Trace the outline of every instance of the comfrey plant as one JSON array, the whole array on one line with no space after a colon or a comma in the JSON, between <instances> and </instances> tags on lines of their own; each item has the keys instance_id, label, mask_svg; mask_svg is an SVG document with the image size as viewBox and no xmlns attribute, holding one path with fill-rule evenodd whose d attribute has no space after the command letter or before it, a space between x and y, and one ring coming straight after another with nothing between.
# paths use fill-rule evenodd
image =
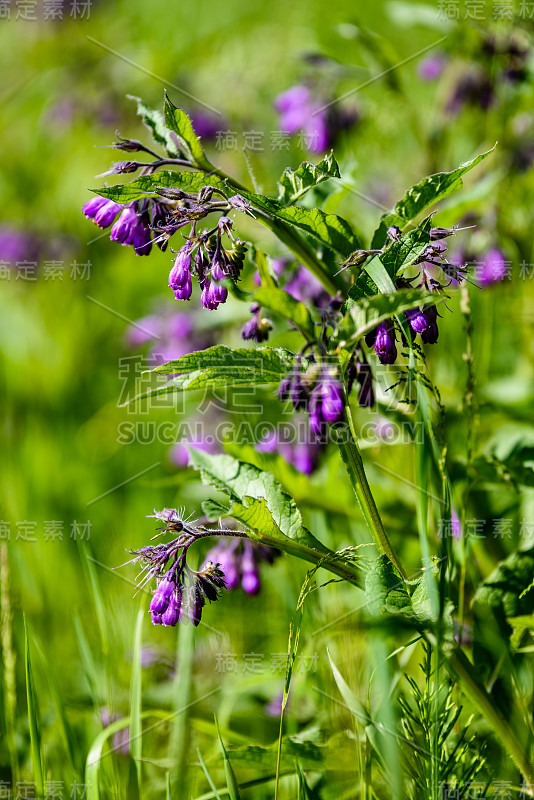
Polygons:
<instances>
[{"instance_id":1,"label":"comfrey plant","mask_svg":"<svg viewBox=\"0 0 534 800\"><path fill-rule=\"evenodd\" d=\"M169 250L177 239L168 284L177 302L189 301L199 292L201 307L212 312L229 299L247 304L253 314L243 333L247 347L214 346L188 353L154 368L166 381L146 394L245 386L265 387L308 421L311 447L337 446L370 535L380 555L364 568L349 548L335 554L306 527L297 504L271 473L246 458L191 449L188 463L223 499L204 501L204 514L216 527L189 524L174 508L155 513L172 541L138 549L133 558L142 564L142 586L156 583L150 606L153 622L170 626L187 619L197 626L206 602L216 600L221 589L241 583L248 593L257 591L258 544L298 557L364 589L370 613L384 618L392 614L432 648L436 683L445 669L479 708L522 774L527 792L534 789L534 770L529 752L530 723L519 700L512 713L497 706L461 636L465 608L462 572L458 569L451 539L436 535L452 517L454 492L441 431L441 400L426 367L425 350L438 342L440 320L447 312L446 298L461 287L463 318L468 319L468 269L449 260L446 245L458 228L438 226L425 210L462 186L462 177L490 154L491 149L451 171L430 175L408 190L392 210L382 215L371 241L365 244L347 219L301 202L311 189L341 176L332 152L316 164L306 162L281 174L276 197L259 195L210 162L186 114L166 97L163 115L138 101L138 110L163 154L135 140L119 138L113 148L143 154L153 160L120 162L108 174L139 174L131 181L95 190L97 197L84 205L84 212L100 226L111 227L111 239L132 246L138 255L147 255L153 244ZM411 581L388 537L364 469L353 414L357 406L370 407L385 397L377 376L388 373L389 395L398 406L404 402L424 427L424 441L412 441L419 493L414 515L420 532L422 571ZM241 219L248 217L247 231L256 224L266 226L292 256L280 263L278 248L270 259L236 234ZM213 535L221 538L198 572L187 565L188 550L196 541ZM284 321L298 344L293 351L264 345L273 320ZM342 694L347 686L334 672ZM288 666L284 707L291 671ZM306 275L316 290L310 293Z\"/></svg>"}]
</instances>

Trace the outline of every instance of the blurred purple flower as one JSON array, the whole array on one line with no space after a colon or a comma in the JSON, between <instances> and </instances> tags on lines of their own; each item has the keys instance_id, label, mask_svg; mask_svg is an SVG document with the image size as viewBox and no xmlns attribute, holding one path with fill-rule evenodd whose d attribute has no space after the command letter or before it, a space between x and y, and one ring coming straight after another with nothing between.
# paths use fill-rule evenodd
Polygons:
<instances>
[{"instance_id":1,"label":"blurred purple flower","mask_svg":"<svg viewBox=\"0 0 534 800\"><path fill-rule=\"evenodd\" d=\"M125 727L113 734L112 741L112 745L113 749L116 753L120 753L124 755L128 755L130 751L129 725L125 725ZM122 719L122 716L117 714L112 714L106 707L102 707L99 711L100 720L104 728L109 727L112 723Z\"/></svg>"},{"instance_id":2,"label":"blurred purple flower","mask_svg":"<svg viewBox=\"0 0 534 800\"><path fill-rule=\"evenodd\" d=\"M501 251L496 248L491 248L485 255L481 262L477 271L477 278L481 285L486 286L503 280L507 277L508 271L508 265Z\"/></svg>"},{"instance_id":3,"label":"blurred purple flower","mask_svg":"<svg viewBox=\"0 0 534 800\"><path fill-rule=\"evenodd\" d=\"M193 111L190 115L194 131L201 139L208 140L215 140L219 131L228 130L228 122L220 116L203 110Z\"/></svg>"},{"instance_id":4,"label":"blurred purple flower","mask_svg":"<svg viewBox=\"0 0 534 800\"><path fill-rule=\"evenodd\" d=\"M428 82L436 80L442 73L447 63L447 58L442 54L436 53L423 58L418 62L417 71L420 78Z\"/></svg>"},{"instance_id":5,"label":"blurred purple flower","mask_svg":"<svg viewBox=\"0 0 534 800\"><path fill-rule=\"evenodd\" d=\"M211 454L216 454L221 451L214 436L209 435L205 438L193 438L177 442L169 449L169 459L173 466L180 468L188 466L190 460L188 446L189 445L201 451Z\"/></svg>"},{"instance_id":6,"label":"blurred purple flower","mask_svg":"<svg viewBox=\"0 0 534 800\"><path fill-rule=\"evenodd\" d=\"M27 232L19 230L3 225L0 229L0 261L8 262L10 266L15 267L18 262L37 261L39 254L39 242L35 236Z\"/></svg>"},{"instance_id":7,"label":"blurred purple flower","mask_svg":"<svg viewBox=\"0 0 534 800\"><path fill-rule=\"evenodd\" d=\"M341 130L351 127L356 121L358 116L355 110L339 108L323 98L315 97L308 85L298 84L278 95L275 100L275 108L280 114L278 122L280 130L291 134L302 133L309 151L319 153L325 152L333 144L336 134Z\"/></svg>"},{"instance_id":8,"label":"blurred purple flower","mask_svg":"<svg viewBox=\"0 0 534 800\"><path fill-rule=\"evenodd\" d=\"M259 567L262 562L272 564L276 557L280 555L279 551L273 548L244 539L221 539L206 555L205 563L211 562L218 565L224 575L225 588L231 591L237 588L240 584L245 592L250 595L256 595L261 590L261 583Z\"/></svg>"}]
</instances>

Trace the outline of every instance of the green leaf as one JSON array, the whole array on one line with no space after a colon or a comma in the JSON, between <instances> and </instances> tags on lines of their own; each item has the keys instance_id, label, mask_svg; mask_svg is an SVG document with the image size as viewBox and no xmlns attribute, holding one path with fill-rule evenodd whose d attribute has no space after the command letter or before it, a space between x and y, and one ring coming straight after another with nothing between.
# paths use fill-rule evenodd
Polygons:
<instances>
[{"instance_id":1,"label":"green leaf","mask_svg":"<svg viewBox=\"0 0 534 800\"><path fill-rule=\"evenodd\" d=\"M248 198L256 205L311 236L316 240L345 258L361 246L358 237L346 220L334 214L326 214L318 208L308 209L297 206L290 206L286 208L267 198L258 199L259 195L252 195Z\"/></svg>"},{"instance_id":2,"label":"green leaf","mask_svg":"<svg viewBox=\"0 0 534 800\"><path fill-rule=\"evenodd\" d=\"M491 455L480 454L473 458L472 469L481 483L494 484L509 488L516 488L521 485L530 487L534 487L534 469L527 463L523 463L512 455L507 460L501 460ZM467 475L467 469L465 461L458 459L454 461L455 473L463 478Z\"/></svg>"},{"instance_id":3,"label":"green leaf","mask_svg":"<svg viewBox=\"0 0 534 800\"><path fill-rule=\"evenodd\" d=\"M175 133L178 138L181 149L186 157L194 166L209 170L213 169L213 166L206 156L201 145L200 141L195 133L190 119L183 109L175 107L165 91L164 108L164 117L166 126Z\"/></svg>"},{"instance_id":4,"label":"green leaf","mask_svg":"<svg viewBox=\"0 0 534 800\"><path fill-rule=\"evenodd\" d=\"M308 784L300 762L297 761L297 766L299 783L298 794L298 800L319 800L320 796L315 790L310 788L309 784Z\"/></svg>"},{"instance_id":5,"label":"green leaf","mask_svg":"<svg viewBox=\"0 0 534 800\"><path fill-rule=\"evenodd\" d=\"M341 178L339 168L332 151L315 165L305 160L296 170L286 168L278 182L279 190L278 201L284 205L289 205L294 203L302 197L307 191L332 177Z\"/></svg>"},{"instance_id":6,"label":"green leaf","mask_svg":"<svg viewBox=\"0 0 534 800\"><path fill-rule=\"evenodd\" d=\"M95 193L120 203L125 203L145 197L158 197L158 188L164 189L175 188L194 193L207 186L211 186L225 192L229 196L236 193L222 180L214 175L208 175L202 172L195 172L164 170L160 170L153 174L141 176L131 181L113 186L91 189Z\"/></svg>"},{"instance_id":7,"label":"green leaf","mask_svg":"<svg viewBox=\"0 0 534 800\"><path fill-rule=\"evenodd\" d=\"M513 553L500 563L478 588L473 599L474 608L490 607L500 618L524 616L534 613L534 592L527 591L532 583L534 572L534 548L527 551L518 551Z\"/></svg>"},{"instance_id":8,"label":"green leaf","mask_svg":"<svg viewBox=\"0 0 534 800\"><path fill-rule=\"evenodd\" d=\"M244 370L250 370L254 375L253 383L272 383L277 382L292 368L295 358L294 354L287 350L280 348L261 347L252 349L242 348L235 350L222 345L218 345L203 350L190 353L155 368L153 372L164 374L173 374L177 372L193 372L199 370L218 369L241 384L240 373ZM234 382L230 379L227 383Z\"/></svg>"},{"instance_id":9,"label":"green leaf","mask_svg":"<svg viewBox=\"0 0 534 800\"><path fill-rule=\"evenodd\" d=\"M180 153L175 142L171 136L169 131L165 125L163 116L161 112L151 108L147 105L139 98L131 95L126 96L137 103L137 114L141 117L144 124L150 129L153 138L156 143L163 145L169 157L178 157Z\"/></svg>"},{"instance_id":10,"label":"green leaf","mask_svg":"<svg viewBox=\"0 0 534 800\"><path fill-rule=\"evenodd\" d=\"M296 300L286 291L280 288L274 287L267 288L262 287L254 294L254 300L262 306L279 315L291 322L310 339L314 339L316 335L315 328L310 312L305 304Z\"/></svg>"},{"instance_id":11,"label":"green leaf","mask_svg":"<svg viewBox=\"0 0 534 800\"><path fill-rule=\"evenodd\" d=\"M425 178L415 185L408 189L404 196L396 205L392 211L388 212L382 216L379 227L375 233L373 239L372 248L381 247L385 241L388 226L396 225L402 228L424 210L431 205L442 199L463 186L462 177L494 151L496 144L493 148L469 161L461 164L458 168L449 172L436 173Z\"/></svg>"},{"instance_id":12,"label":"green leaf","mask_svg":"<svg viewBox=\"0 0 534 800\"><path fill-rule=\"evenodd\" d=\"M307 769L318 769L328 768L328 763L325 759L324 749L325 748L311 741L305 741L299 740L294 737L288 736L283 738L283 751L281 759L281 769L285 771L294 768L296 758ZM271 769L276 768L277 758L277 741L270 746L250 745L243 748L231 749L230 754L233 762L248 767Z\"/></svg>"},{"instance_id":13,"label":"green leaf","mask_svg":"<svg viewBox=\"0 0 534 800\"><path fill-rule=\"evenodd\" d=\"M367 606L369 611L373 616L377 616L384 612L395 613L411 613L411 602L405 582L399 572L386 555L382 553L373 563L372 567L366 575L365 588Z\"/></svg>"},{"instance_id":14,"label":"green leaf","mask_svg":"<svg viewBox=\"0 0 534 800\"><path fill-rule=\"evenodd\" d=\"M133 402L138 399L180 391L188 391L226 387L247 387L276 384L293 368L295 358L294 354L281 348L242 348L234 350L220 344L213 347L187 354L177 359L158 366L151 372L166 375L180 374L163 384L138 395L128 402Z\"/></svg>"},{"instance_id":15,"label":"green leaf","mask_svg":"<svg viewBox=\"0 0 534 800\"><path fill-rule=\"evenodd\" d=\"M278 547L314 563L320 558L334 554L318 540L304 527L301 514L292 498L286 494L270 473L264 472L252 465L239 461L228 455L212 455L190 448L190 465L200 471L203 482L219 490L229 497L231 504L228 508L221 504L212 502L205 504L205 510L216 519L219 516L232 517L242 522L251 532L252 537L266 544Z\"/></svg>"},{"instance_id":16,"label":"green leaf","mask_svg":"<svg viewBox=\"0 0 534 800\"><path fill-rule=\"evenodd\" d=\"M381 256L380 259L388 273L392 277L399 275L404 268L412 264L422 253L430 242L430 233L432 217L428 217L422 224L407 234L401 236L398 241L393 241Z\"/></svg>"}]
</instances>

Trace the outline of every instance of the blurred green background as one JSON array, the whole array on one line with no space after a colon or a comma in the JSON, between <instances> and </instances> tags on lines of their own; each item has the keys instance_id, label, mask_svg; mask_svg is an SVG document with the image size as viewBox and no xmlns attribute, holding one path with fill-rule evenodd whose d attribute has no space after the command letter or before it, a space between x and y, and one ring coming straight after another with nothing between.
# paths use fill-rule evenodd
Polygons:
<instances>
[{"instance_id":1,"label":"blurred green background","mask_svg":"<svg viewBox=\"0 0 534 800\"><path fill-rule=\"evenodd\" d=\"M276 95L295 84L309 79L360 116L334 145L343 180L324 198L329 209L347 218L369 239L383 210L392 206L407 187L432 171L448 170L499 142L496 152L466 180L466 189L446 201L436 221L445 225L472 220L477 227L456 238L476 256L498 246L510 265L510 279L471 292L475 365L480 416L476 436L480 447L511 448L510 442L532 442L532 212L534 185L528 154L534 146L530 60L521 82L498 80L503 60L480 49L488 30L530 44L532 23L513 8L514 20L493 18L489 2L483 19L449 18L438 6L396 2L237 2L93 2L82 17L64 2L62 19L44 20L45 1L11 4L0 22L1 174L2 232L24 235L26 269L3 265L0 286L0 338L3 394L2 523L2 672L0 780L34 781L25 698L23 614L29 629L47 782L60 781L64 798L85 782L84 761L104 721L129 714L136 621L142 598L134 597L135 566L114 569L153 536L152 509L183 506L197 517L205 492L196 475L173 465L159 424L196 417L200 397L193 397L180 412L165 406L144 414L118 404L140 381L147 348L127 344L131 322L174 305L167 281L171 253L153 252L146 260L111 242L79 212L117 153L98 147L115 141L114 133L150 142L127 93L161 108L164 86L176 104L195 114L207 105L219 110L226 130L264 132L263 149L248 152L221 150L213 139L205 144L214 161L240 180L273 194L281 171L311 156L292 138L289 150L271 150L270 135L277 130ZM284 557L262 571L263 592L251 599L239 589L208 609L200 628L157 629L143 615L142 709L169 712L170 718L147 717L143 745L143 797L163 796L168 774L176 797L195 797L210 791L195 754L199 746L220 786L223 774L213 727L215 712L228 744L275 742L279 721L265 710L284 685L280 663L306 566ZM360 591L335 585L314 594L307 603L298 662L286 722L287 732L329 745L334 774L324 793L354 797L356 747L350 715L340 703L328 663L327 646L349 682L366 698L372 665L394 649L389 633L379 640L368 633L358 611L363 601ZM331 452L310 482L279 462L276 471L303 506L306 520L316 535L337 549L369 538L336 454ZM414 570L419 563L411 446L375 442L366 450L369 478L391 537ZM440 340L430 354L431 371L445 402L449 457L465 454L465 333L456 294L440 323ZM482 487L472 502L471 517L512 519L511 535L474 544L478 574L487 575L495 561L528 539L532 490ZM196 298L188 309L196 331L235 346L248 311L234 300L217 312L203 312ZM444 110L461 74L471 65L482 65L495 82L496 100L487 111L469 102L456 116ZM128 797L129 755L115 752L100 773L105 796ZM249 219L237 226L239 236L252 239L271 256L284 255L278 243ZM439 79L425 82L417 68L423 56L439 52L449 61ZM268 764L236 764L242 782L273 773ZM258 397L267 419L276 420L278 403L267 392ZM294 340L276 320L271 342L291 347ZM138 439L120 441L123 422L137 423ZM272 797L272 783L253 788L246 797ZM402 669L417 669L409 647L402 653ZM21 7L34 6L37 20L15 18ZM282 785L283 796L296 796L293 777ZM359 426L374 418L360 411ZM503 762L500 777L512 776Z\"/></svg>"}]
</instances>

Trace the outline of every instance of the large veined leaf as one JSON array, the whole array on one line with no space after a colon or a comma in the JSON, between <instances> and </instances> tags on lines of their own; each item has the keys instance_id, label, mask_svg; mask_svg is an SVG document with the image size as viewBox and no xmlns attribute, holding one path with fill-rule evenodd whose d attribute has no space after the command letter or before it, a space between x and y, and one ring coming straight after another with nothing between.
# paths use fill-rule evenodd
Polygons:
<instances>
[{"instance_id":1,"label":"large veined leaf","mask_svg":"<svg viewBox=\"0 0 534 800\"><path fill-rule=\"evenodd\" d=\"M251 538L317 565L320 561L326 568L356 584L360 582L360 576L355 566L334 553L313 536L303 523L301 514L293 499L285 492L270 473L263 471L252 465L237 460L228 455L212 455L190 448L190 465L200 471L203 482L227 495L229 499L228 504L212 500L205 501L203 508L209 518L215 521L220 517L236 519L246 527Z\"/></svg>"},{"instance_id":2,"label":"large veined leaf","mask_svg":"<svg viewBox=\"0 0 534 800\"><path fill-rule=\"evenodd\" d=\"M193 352L158 366L151 372L166 375L176 375L172 379L133 398L133 400L180 391L188 391L226 387L237 387L276 384L290 371L294 364L295 356L289 351L279 348L242 348L233 350L221 344L207 349Z\"/></svg>"},{"instance_id":3,"label":"large veined leaf","mask_svg":"<svg viewBox=\"0 0 534 800\"><path fill-rule=\"evenodd\" d=\"M385 612L411 614L412 610L410 596L405 582L399 572L386 555L382 554L374 561L372 566L366 575L365 588L367 606L370 613L375 616Z\"/></svg>"},{"instance_id":4,"label":"large veined leaf","mask_svg":"<svg viewBox=\"0 0 534 800\"><path fill-rule=\"evenodd\" d=\"M321 769L327 766L328 762L325 762L325 746L321 746L311 741L300 741L288 736L283 739L283 749L281 761L282 769L287 770L293 768L297 758L306 769ZM243 748L234 748L229 751L232 761L243 766L271 769L276 769L277 753L277 742L267 747L256 745L249 745Z\"/></svg>"},{"instance_id":5,"label":"large veined leaf","mask_svg":"<svg viewBox=\"0 0 534 800\"><path fill-rule=\"evenodd\" d=\"M165 92L164 107L164 117L167 128L175 133L180 144L180 147L187 159L195 166L201 167L208 170L213 169L213 166L207 158L198 137L195 133L190 119L183 109L176 107Z\"/></svg>"},{"instance_id":6,"label":"large veined leaf","mask_svg":"<svg viewBox=\"0 0 534 800\"><path fill-rule=\"evenodd\" d=\"M228 455L212 455L190 448L190 462L193 467L201 471L203 481L226 494L234 504L233 510L238 510L237 505L243 505L242 517L246 517L246 524L260 532L264 529L266 536L282 540L286 538L325 554L331 552L314 537L303 525L301 514L293 499L285 493L270 473L265 472L252 465L239 461ZM249 516L247 510L252 512Z\"/></svg>"},{"instance_id":7,"label":"large veined leaf","mask_svg":"<svg viewBox=\"0 0 534 800\"><path fill-rule=\"evenodd\" d=\"M91 189L95 193L113 200L119 203L126 203L136 199L158 196L158 189L166 189L173 188L191 192L197 192L204 187L209 186L219 189L229 195L236 193L229 190L225 182L218 177L201 172L160 170L153 174L141 176L131 181L113 186Z\"/></svg>"},{"instance_id":8,"label":"large veined leaf","mask_svg":"<svg viewBox=\"0 0 534 800\"><path fill-rule=\"evenodd\" d=\"M449 172L438 173L428 176L410 188L392 210L382 216L379 227L373 236L372 248L381 247L385 241L388 226L396 225L402 228L410 221L431 205L442 199L463 186L462 177L493 152L495 146L488 151L479 155Z\"/></svg>"},{"instance_id":9,"label":"large veined leaf","mask_svg":"<svg viewBox=\"0 0 534 800\"><path fill-rule=\"evenodd\" d=\"M308 234L325 246L331 249L345 258L361 246L357 235L346 220L336 214L326 214L318 208L308 209L297 206L284 207L277 202L268 198L248 193L244 195L253 205L270 213L275 217L291 225Z\"/></svg>"},{"instance_id":10,"label":"large veined leaf","mask_svg":"<svg viewBox=\"0 0 534 800\"><path fill-rule=\"evenodd\" d=\"M395 277L406 267L412 264L422 253L430 242L431 217L428 217L422 224L413 230L406 234L401 236L398 241L393 241L380 257L382 263L390 276Z\"/></svg>"},{"instance_id":11,"label":"large veined leaf","mask_svg":"<svg viewBox=\"0 0 534 800\"><path fill-rule=\"evenodd\" d=\"M162 145L170 157L176 157L180 155L178 148L169 131L165 124L163 115L161 112L151 108L139 98L128 94L128 99L134 100L137 104L137 113L141 118L143 122L149 129L155 142Z\"/></svg>"},{"instance_id":12,"label":"large veined leaf","mask_svg":"<svg viewBox=\"0 0 534 800\"><path fill-rule=\"evenodd\" d=\"M496 613L505 617L513 617L529 615L534 612L534 591L529 591L534 575L534 549L514 552L498 565L494 571L487 577L477 590L473 599L474 609L481 609L485 606L490 608Z\"/></svg>"},{"instance_id":13,"label":"large veined leaf","mask_svg":"<svg viewBox=\"0 0 534 800\"><path fill-rule=\"evenodd\" d=\"M332 177L340 178L339 167L331 151L316 165L305 160L295 171L288 167L284 171L278 182L279 190L278 201L284 205L292 204L301 198L307 191Z\"/></svg>"}]
</instances>

